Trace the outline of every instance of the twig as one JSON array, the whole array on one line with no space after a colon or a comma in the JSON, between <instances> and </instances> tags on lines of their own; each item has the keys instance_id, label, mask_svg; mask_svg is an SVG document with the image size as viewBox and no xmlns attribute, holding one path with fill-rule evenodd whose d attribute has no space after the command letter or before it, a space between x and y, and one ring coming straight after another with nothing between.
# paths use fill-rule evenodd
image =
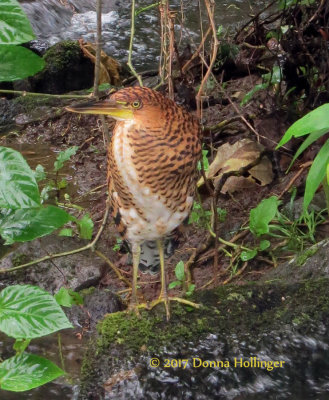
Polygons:
<instances>
[{"instance_id":1,"label":"twig","mask_svg":"<svg viewBox=\"0 0 329 400\"><path fill-rule=\"evenodd\" d=\"M185 73L192 62L200 53L203 47L205 42L211 31L211 26L209 26L207 31L195 52L193 54L191 58L186 62L182 68L182 72Z\"/></svg>"},{"instance_id":2,"label":"twig","mask_svg":"<svg viewBox=\"0 0 329 400\"><path fill-rule=\"evenodd\" d=\"M99 87L100 71L100 65L101 51L102 29L102 0L97 0L96 3L97 28L96 39L96 55L94 73L94 82L93 93L94 97L98 98L99 94L98 85Z\"/></svg>"},{"instance_id":3,"label":"twig","mask_svg":"<svg viewBox=\"0 0 329 400\"><path fill-rule=\"evenodd\" d=\"M133 40L135 32L135 0L132 0L131 11L131 30L129 47L128 60L127 64L131 71L138 81L140 86L142 87L143 85L141 76L138 74L132 64L132 52Z\"/></svg>"},{"instance_id":4,"label":"twig","mask_svg":"<svg viewBox=\"0 0 329 400\"><path fill-rule=\"evenodd\" d=\"M107 263L116 274L119 279L125 283L129 287L131 287L131 284L128 279L123 276L119 270L103 253L98 250L95 250L95 253Z\"/></svg>"},{"instance_id":5,"label":"twig","mask_svg":"<svg viewBox=\"0 0 329 400\"><path fill-rule=\"evenodd\" d=\"M234 117L222 121L217 124L210 126L204 126L203 129L204 132L211 132L211 133L215 131L220 130L226 126L232 123L241 119L240 116L234 116Z\"/></svg>"},{"instance_id":6,"label":"twig","mask_svg":"<svg viewBox=\"0 0 329 400\"><path fill-rule=\"evenodd\" d=\"M201 82L199 90L196 96L197 108L197 114L199 119L201 120L201 98L203 93L204 87L212 71L212 68L215 62L217 54L219 43L217 37L217 33L214 20L214 4L213 0L204 0L206 7L210 24L212 29L213 35L213 46L211 60L206 73L203 78Z\"/></svg>"},{"instance_id":7,"label":"twig","mask_svg":"<svg viewBox=\"0 0 329 400\"><path fill-rule=\"evenodd\" d=\"M290 189L293 184L304 171L304 169L310 167L308 166L312 165L312 161L310 161L305 163L300 166L300 169L289 182L288 184L280 194L278 197L278 199L281 199L284 194Z\"/></svg>"},{"instance_id":8,"label":"twig","mask_svg":"<svg viewBox=\"0 0 329 400\"><path fill-rule=\"evenodd\" d=\"M68 94L64 95L65 94L54 94L40 93L21 91L2 89L0 89L0 93L9 94L19 95L24 96L39 97L43 97L62 98L83 98L90 99L90 95L81 95L71 94L73 95Z\"/></svg>"},{"instance_id":9,"label":"twig","mask_svg":"<svg viewBox=\"0 0 329 400\"><path fill-rule=\"evenodd\" d=\"M95 237L92 242L85 246L72 250L60 253L52 254L46 256L12 268L7 268L9 269L4 268L0 269L0 274L3 273L11 272L19 270L48 260L78 253L87 250L91 249L93 251L96 244L99 238L105 227L109 212L110 207L109 202L107 202L105 211L102 223Z\"/></svg>"}]
</instances>

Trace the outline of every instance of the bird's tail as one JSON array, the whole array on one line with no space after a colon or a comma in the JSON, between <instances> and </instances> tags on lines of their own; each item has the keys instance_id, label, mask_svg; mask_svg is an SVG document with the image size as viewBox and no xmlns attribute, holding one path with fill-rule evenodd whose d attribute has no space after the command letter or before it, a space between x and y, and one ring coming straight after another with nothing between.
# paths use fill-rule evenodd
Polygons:
<instances>
[{"instance_id":1,"label":"bird's tail","mask_svg":"<svg viewBox=\"0 0 329 400\"><path fill-rule=\"evenodd\" d=\"M160 260L159 253L156 241L145 241L141 246L141 253L139 267L139 269L142 273L154 275L160 272ZM169 258L174 252L178 245L178 240L174 237L169 237L164 240L164 252L165 258Z\"/></svg>"},{"instance_id":2,"label":"bird's tail","mask_svg":"<svg viewBox=\"0 0 329 400\"><path fill-rule=\"evenodd\" d=\"M156 241L149 240L142 243L141 246L141 253L140 258L139 269L142 273L147 274L155 275L159 273L160 269L160 262L159 253ZM172 235L164 240L164 254L166 259L170 257L178 246L179 243L176 235ZM128 250L130 254L130 258L129 262L132 263L131 252L131 247L128 241L123 242L122 250L126 249L126 251Z\"/></svg>"}]
</instances>

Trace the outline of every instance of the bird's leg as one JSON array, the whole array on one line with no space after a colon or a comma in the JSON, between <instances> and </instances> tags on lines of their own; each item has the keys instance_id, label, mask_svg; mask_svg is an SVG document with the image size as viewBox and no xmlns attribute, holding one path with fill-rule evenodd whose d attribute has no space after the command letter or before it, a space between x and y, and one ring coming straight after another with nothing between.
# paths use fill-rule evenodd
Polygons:
<instances>
[{"instance_id":1,"label":"bird's leg","mask_svg":"<svg viewBox=\"0 0 329 400\"><path fill-rule=\"evenodd\" d=\"M167 287L165 269L164 248L164 242L161 238L157 240L157 245L159 253L161 272L161 289L160 294L158 299L154 301L151 305L151 309L152 308L157 304L161 302L164 302L166 313L166 317L168 322L170 318L169 300L167 292Z\"/></svg>"},{"instance_id":2,"label":"bird's leg","mask_svg":"<svg viewBox=\"0 0 329 400\"><path fill-rule=\"evenodd\" d=\"M157 242L158 249L159 251L161 271L161 289L160 294L158 299L152 302L150 307L151 309L162 301L165 305L167 321L169 321L170 317L170 312L169 301L176 301L181 303L199 309L200 305L185 299L178 297L168 297L167 291L166 276L165 271L164 248L164 242L162 239L158 239Z\"/></svg>"},{"instance_id":3,"label":"bird's leg","mask_svg":"<svg viewBox=\"0 0 329 400\"><path fill-rule=\"evenodd\" d=\"M141 248L139 243L136 243L132 244L133 267L133 275L132 294L129 309L135 310L137 315L139 315L138 306L137 291L137 287L138 269L140 258Z\"/></svg>"}]
</instances>

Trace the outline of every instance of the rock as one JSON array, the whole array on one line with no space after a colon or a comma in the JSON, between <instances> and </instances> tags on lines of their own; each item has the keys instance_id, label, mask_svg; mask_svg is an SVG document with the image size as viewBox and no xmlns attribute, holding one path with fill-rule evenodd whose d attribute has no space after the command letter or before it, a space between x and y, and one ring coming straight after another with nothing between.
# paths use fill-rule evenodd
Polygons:
<instances>
[{"instance_id":1,"label":"rock","mask_svg":"<svg viewBox=\"0 0 329 400\"><path fill-rule=\"evenodd\" d=\"M38 264L9 273L1 279L0 290L10 284L29 284L36 285L52 293L56 292L63 286L68 287L76 291L96 285L102 277L101 270L103 265L103 261L90 251L87 251L45 261ZM60 253L84 246L87 242L73 238L59 237L55 235L49 235L31 242L27 242L15 247L13 251L1 259L1 268L10 268L45 256L49 254Z\"/></svg>"},{"instance_id":2,"label":"rock","mask_svg":"<svg viewBox=\"0 0 329 400\"><path fill-rule=\"evenodd\" d=\"M329 373L329 335L328 261L329 239L317 245L317 252L310 250L309 257L302 266L284 264L268 274L258 283L249 283L242 286L230 285L196 293L194 300L202 304L203 308L191 311L177 304L173 304L171 321L166 323L162 305L149 312L142 312L142 318L121 313L106 316L98 326L99 335L91 342L84 359L79 400L138 399L272 399L311 398L316 393L317 398L326 398ZM316 269L310 274L302 274L296 279L296 269L311 271L312 264ZM289 274L294 275L294 279L286 279Z\"/></svg>"},{"instance_id":3,"label":"rock","mask_svg":"<svg viewBox=\"0 0 329 400\"><path fill-rule=\"evenodd\" d=\"M46 63L45 68L35 76L28 79L31 91L36 92L55 94L62 94L70 91L86 89L93 86L94 65L89 59L84 56L77 41L64 41L54 45L47 50L43 57Z\"/></svg>"}]
</instances>

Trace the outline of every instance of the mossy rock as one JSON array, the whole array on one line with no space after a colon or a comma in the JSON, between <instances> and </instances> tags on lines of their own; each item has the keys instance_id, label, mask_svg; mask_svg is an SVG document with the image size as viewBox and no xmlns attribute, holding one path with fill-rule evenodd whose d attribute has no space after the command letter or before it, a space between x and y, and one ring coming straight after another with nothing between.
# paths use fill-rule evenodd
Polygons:
<instances>
[{"instance_id":1,"label":"mossy rock","mask_svg":"<svg viewBox=\"0 0 329 400\"><path fill-rule=\"evenodd\" d=\"M312 370L313 366L304 361L314 350L318 326L322 327L320 341L328 341L329 304L328 289L329 279L323 278L292 285L280 284L249 283L243 286L232 285L198 293L194 299L204 306L200 309L191 311L179 304L172 305L172 318L168 324L165 319L165 314L161 304L149 312L142 312L140 318L133 314L119 313L106 316L98 326L98 337L92 340L83 363L80 399L90 399L89 394L93 392L93 399L140 399L163 398L170 399L219 398L219 386L228 390L237 390L242 381L246 388L256 384L259 379L269 380L267 387L264 382L264 392L267 399L278 398L270 391L274 388L273 382L277 381L288 389L290 379L294 379L296 373L302 369ZM250 357L283 362L282 367L271 370L264 368L241 368L233 364L239 359L249 360ZM221 361L220 365L216 367L193 366L195 362ZM314 342L305 342L305 353L300 355L301 337L314 338ZM159 366L151 367L152 358L159 361ZM329 372L329 363L325 363L325 371ZM189 360L185 369L182 360Z\"/></svg>"},{"instance_id":2,"label":"mossy rock","mask_svg":"<svg viewBox=\"0 0 329 400\"><path fill-rule=\"evenodd\" d=\"M71 41L67 41L59 42L48 49L43 57L46 63L45 68L35 76L29 79L31 86L31 90L37 92L55 94L60 94L72 91L86 89L92 87L93 83L94 65L89 59L84 56L77 41Z\"/></svg>"}]
</instances>

